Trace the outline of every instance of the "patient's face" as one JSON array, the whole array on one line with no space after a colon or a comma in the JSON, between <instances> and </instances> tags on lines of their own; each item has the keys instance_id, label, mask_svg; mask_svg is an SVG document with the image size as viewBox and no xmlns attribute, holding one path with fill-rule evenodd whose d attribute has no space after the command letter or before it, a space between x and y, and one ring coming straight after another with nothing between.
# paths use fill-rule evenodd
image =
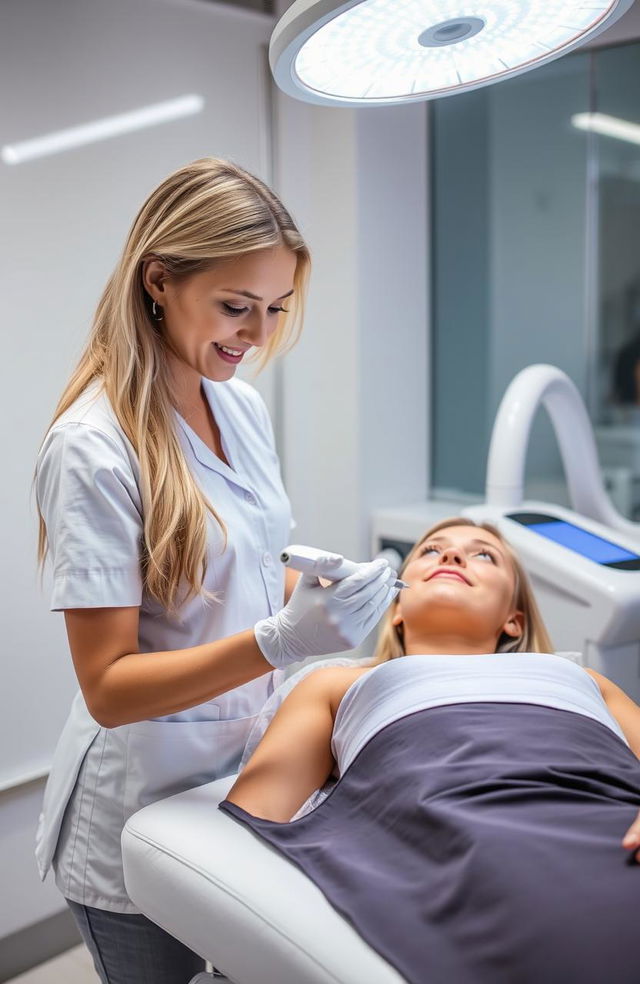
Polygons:
<instances>
[{"instance_id":1,"label":"patient's face","mask_svg":"<svg viewBox=\"0 0 640 984\"><path fill-rule=\"evenodd\" d=\"M490 532L477 527L453 526L439 531L416 548L402 575L411 588L400 592L393 623L403 625L406 653L424 651L430 637L440 640L436 647L449 636L457 651L493 652L495 643L503 630L515 636L521 633L521 615L512 622L515 574L509 557L499 540Z\"/></svg>"}]
</instances>

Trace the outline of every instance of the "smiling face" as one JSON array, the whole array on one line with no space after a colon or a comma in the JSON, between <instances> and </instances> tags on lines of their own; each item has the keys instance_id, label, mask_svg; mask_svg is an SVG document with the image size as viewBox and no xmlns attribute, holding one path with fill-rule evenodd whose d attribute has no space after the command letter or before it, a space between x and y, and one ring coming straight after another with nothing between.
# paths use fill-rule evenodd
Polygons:
<instances>
[{"instance_id":1,"label":"smiling face","mask_svg":"<svg viewBox=\"0 0 640 984\"><path fill-rule=\"evenodd\" d=\"M516 637L522 634L523 614L515 608L514 598L516 579L512 563L500 540L489 531L473 526L451 526L439 530L416 547L403 570L402 577L411 587L399 593L392 621L395 626L402 626L405 653L481 653L494 652L499 638L504 633Z\"/></svg>"},{"instance_id":2,"label":"smiling face","mask_svg":"<svg viewBox=\"0 0 640 984\"><path fill-rule=\"evenodd\" d=\"M144 287L160 309L163 319L157 323L166 343L170 367L176 383L176 391L182 396L198 388L201 375L215 381L229 380L250 349L264 345L276 329L282 312L287 310L287 301L293 292L296 254L283 245L217 261L210 269L182 279L169 277L160 259L147 259L143 267Z\"/></svg>"}]
</instances>

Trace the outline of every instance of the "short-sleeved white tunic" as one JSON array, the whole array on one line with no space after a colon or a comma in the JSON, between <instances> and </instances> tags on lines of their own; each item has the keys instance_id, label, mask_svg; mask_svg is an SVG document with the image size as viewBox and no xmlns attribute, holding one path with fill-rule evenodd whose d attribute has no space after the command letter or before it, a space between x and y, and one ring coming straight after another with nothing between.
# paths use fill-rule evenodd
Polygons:
<instances>
[{"instance_id":1,"label":"short-sleeved white tunic","mask_svg":"<svg viewBox=\"0 0 640 984\"><path fill-rule=\"evenodd\" d=\"M270 419L264 401L253 387L238 379L217 383L203 378L202 385L220 430L222 446L229 465L216 456L176 412L176 432L189 467L228 530L226 550L219 525L209 515L208 566L204 587L219 594L219 602L208 602L198 595L182 607L179 619L172 619L142 588L139 547L143 528L138 459L98 382L93 383L54 424L41 447L37 464L36 496L46 523L53 567L52 612L71 608L139 606L139 647L141 652L177 650L215 641L252 627L256 621L280 610L284 600L284 569L277 559L293 527L290 504L283 487ZM107 730L91 717L78 691L55 752L37 832L36 856L42 880L53 863L58 887L67 899L116 912L139 912L127 896L122 873L120 835L129 815L151 802L236 771L255 716L273 690L272 672L243 686L183 712Z\"/></svg>"}]
</instances>

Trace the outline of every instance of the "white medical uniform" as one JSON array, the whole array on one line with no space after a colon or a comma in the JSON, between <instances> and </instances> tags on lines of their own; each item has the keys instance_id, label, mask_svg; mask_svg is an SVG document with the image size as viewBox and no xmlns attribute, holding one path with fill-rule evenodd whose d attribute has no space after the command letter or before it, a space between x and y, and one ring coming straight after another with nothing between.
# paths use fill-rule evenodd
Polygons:
<instances>
[{"instance_id":1,"label":"white medical uniform","mask_svg":"<svg viewBox=\"0 0 640 984\"><path fill-rule=\"evenodd\" d=\"M223 552L223 534L212 516L208 516L208 566L204 587L219 594L219 603L193 598L180 610L180 620L170 619L163 608L143 590L138 550L143 528L138 459L97 381L92 384L50 429L37 460L37 498L46 523L53 566L52 612L71 608L139 606L139 648L141 652L177 650L219 640L252 627L256 621L278 611L284 603L284 567L277 561L292 526L290 503L283 487L269 414L257 390L239 379L216 383L203 378L203 388L217 422L229 466L216 456L176 412L177 434L192 473L227 528L228 544ZM109 729L100 726L89 714L81 693L77 694L55 752L37 832L36 856L42 880L53 863L57 886L65 897L82 904L129 914L139 911L127 897L122 872L120 837L126 819L137 810L154 801L236 771L251 727L273 688L273 673L267 673L243 686L179 713Z\"/></svg>"}]
</instances>

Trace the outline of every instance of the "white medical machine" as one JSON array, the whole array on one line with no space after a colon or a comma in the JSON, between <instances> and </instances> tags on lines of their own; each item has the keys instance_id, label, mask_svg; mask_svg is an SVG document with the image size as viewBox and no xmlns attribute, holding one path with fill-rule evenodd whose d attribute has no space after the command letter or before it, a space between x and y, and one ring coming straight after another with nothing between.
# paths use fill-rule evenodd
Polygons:
<instances>
[{"instance_id":1,"label":"white medical machine","mask_svg":"<svg viewBox=\"0 0 640 984\"><path fill-rule=\"evenodd\" d=\"M372 550L376 553L396 550L400 555L439 518L456 514L494 523L515 548L529 575L555 650L576 652L576 660L606 675L640 703L640 527L617 513L604 490L591 423L579 392L567 375L551 365L533 365L519 373L508 387L496 417L489 451L485 502L471 506L452 503L432 503L379 512L374 518ZM525 463L532 422L540 405L547 409L559 444L572 508L523 499Z\"/></svg>"}]
</instances>

